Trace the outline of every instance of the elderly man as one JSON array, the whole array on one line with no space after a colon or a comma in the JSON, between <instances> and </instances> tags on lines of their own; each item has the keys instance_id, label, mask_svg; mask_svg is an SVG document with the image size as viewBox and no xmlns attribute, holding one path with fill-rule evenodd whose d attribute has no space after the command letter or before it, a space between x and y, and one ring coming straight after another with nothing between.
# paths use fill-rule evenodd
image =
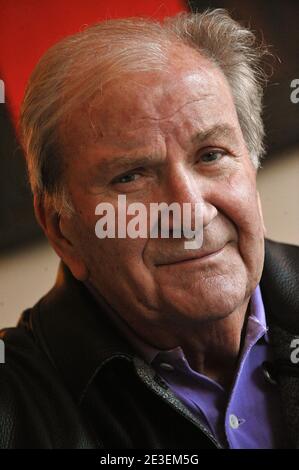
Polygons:
<instances>
[{"instance_id":1,"label":"elderly man","mask_svg":"<svg viewBox=\"0 0 299 470\"><path fill-rule=\"evenodd\" d=\"M263 220L256 185L256 173L263 150L263 128L261 118L262 80L259 64L262 50L254 45L254 35L231 19L224 11L217 10L198 14L183 14L160 23L142 19L113 20L97 24L61 41L46 53L31 76L22 107L21 127L37 219L62 261L54 288L33 307L23 313L16 328L1 331L6 347L6 364L0 368L0 439L1 447L66 448L276 448L299 446L298 370L291 356L295 335L299 332L297 284L298 280L298 248L264 240ZM94 230L99 218L96 207L102 203L110 204L119 214L118 195L125 195L128 204L141 204L148 209L151 203L190 204L193 226L196 218L195 203L201 204L202 246L185 249L186 236L175 236L174 218L170 218L170 237L119 236L98 238ZM135 211L125 214L128 225Z\"/></svg>"}]
</instances>

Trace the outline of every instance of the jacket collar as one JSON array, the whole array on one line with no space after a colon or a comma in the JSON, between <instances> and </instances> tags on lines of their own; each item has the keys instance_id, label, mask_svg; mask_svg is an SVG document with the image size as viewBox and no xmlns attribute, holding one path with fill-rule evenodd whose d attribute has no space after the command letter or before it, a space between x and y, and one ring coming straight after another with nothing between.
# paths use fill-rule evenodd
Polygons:
<instances>
[{"instance_id":1,"label":"jacket collar","mask_svg":"<svg viewBox=\"0 0 299 470\"><path fill-rule=\"evenodd\" d=\"M286 433L292 448L299 448L299 404L298 400L299 392L299 365L292 362L291 356L293 340L299 338L299 298L298 294L299 276L299 247L267 241L263 275L260 284L269 326L269 336L273 351L274 362L271 366L273 377L277 381L281 398L282 409L286 425Z\"/></svg>"},{"instance_id":2,"label":"jacket collar","mask_svg":"<svg viewBox=\"0 0 299 470\"><path fill-rule=\"evenodd\" d=\"M270 326L273 324L279 325L281 328L294 334L299 334L299 298L298 294L299 276L299 248L296 246L274 242L266 239L265 244L265 259L263 272L260 284L264 304L266 313Z\"/></svg>"},{"instance_id":3,"label":"jacket collar","mask_svg":"<svg viewBox=\"0 0 299 470\"><path fill-rule=\"evenodd\" d=\"M37 340L45 351L53 364L58 370L75 399L81 401L90 382L105 363L116 358L125 358L132 360L134 356L134 352L131 347L114 326L109 318L96 302L84 284L76 280L64 264L60 263L55 286L31 309L29 318L30 328Z\"/></svg>"},{"instance_id":4,"label":"jacket collar","mask_svg":"<svg viewBox=\"0 0 299 470\"><path fill-rule=\"evenodd\" d=\"M64 379L67 386L76 400L81 401L88 386L104 364L117 358L124 358L132 360L136 354L132 347L121 333L115 326L105 311L98 304L85 286L74 278L66 266L61 263L59 269L56 283L52 290L35 305L29 315L29 326L36 338ZM269 332L271 335L271 324L278 324L289 331L295 329L294 334L299 332L297 288L298 284L298 269L294 267L298 264L298 248L266 241L266 254L263 275L261 281L261 289L267 318L270 328Z\"/></svg>"}]
</instances>

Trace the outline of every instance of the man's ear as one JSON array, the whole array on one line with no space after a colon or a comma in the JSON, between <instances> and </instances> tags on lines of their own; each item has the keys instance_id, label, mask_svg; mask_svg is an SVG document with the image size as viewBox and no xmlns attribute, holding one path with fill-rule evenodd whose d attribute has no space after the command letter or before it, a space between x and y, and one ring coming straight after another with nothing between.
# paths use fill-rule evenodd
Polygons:
<instances>
[{"instance_id":1,"label":"man's ear","mask_svg":"<svg viewBox=\"0 0 299 470\"><path fill-rule=\"evenodd\" d=\"M259 210L260 216L262 221L263 227L264 236L266 236L266 229L264 221L262 206L261 201L260 195L258 191L257 192L258 209Z\"/></svg>"},{"instance_id":2,"label":"man's ear","mask_svg":"<svg viewBox=\"0 0 299 470\"><path fill-rule=\"evenodd\" d=\"M86 265L80 256L74 242L68 232L71 233L71 230L64 228L67 224L63 219L68 216L59 214L52 204L48 201L42 200L35 195L34 198L34 208L36 217L39 223L53 248L57 254L68 267L76 278L82 281L86 281L88 277L88 270ZM68 220L68 225L71 225L70 220Z\"/></svg>"}]
</instances>

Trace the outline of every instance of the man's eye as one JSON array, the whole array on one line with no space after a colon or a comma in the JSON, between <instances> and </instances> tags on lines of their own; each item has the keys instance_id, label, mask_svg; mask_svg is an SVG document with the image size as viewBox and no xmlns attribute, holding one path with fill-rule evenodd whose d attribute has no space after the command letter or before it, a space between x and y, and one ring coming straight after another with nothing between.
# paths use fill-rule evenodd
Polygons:
<instances>
[{"instance_id":1,"label":"man's eye","mask_svg":"<svg viewBox=\"0 0 299 470\"><path fill-rule=\"evenodd\" d=\"M211 163L219 161L226 153L226 152L218 150L212 150L210 151L205 153L200 156L200 161L204 163Z\"/></svg>"},{"instance_id":2,"label":"man's eye","mask_svg":"<svg viewBox=\"0 0 299 470\"><path fill-rule=\"evenodd\" d=\"M140 174L136 173L131 173L115 178L113 181L114 184L118 183L122 183L124 184L128 183L133 182L139 178L140 176Z\"/></svg>"}]
</instances>

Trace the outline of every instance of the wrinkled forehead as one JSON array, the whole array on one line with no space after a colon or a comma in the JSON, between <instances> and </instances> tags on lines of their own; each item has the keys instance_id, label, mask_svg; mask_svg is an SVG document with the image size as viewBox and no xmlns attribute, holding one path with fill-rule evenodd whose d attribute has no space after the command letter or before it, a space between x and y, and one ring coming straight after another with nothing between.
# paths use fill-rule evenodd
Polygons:
<instances>
[{"instance_id":1,"label":"wrinkled forehead","mask_svg":"<svg viewBox=\"0 0 299 470\"><path fill-rule=\"evenodd\" d=\"M139 131L139 137L143 132L148 135L156 130L166 133L176 127L179 128L183 121L189 121L192 126L192 119L197 121L197 125L207 127L214 124L224 109L226 114L236 118L236 114L230 88L226 79L221 70L212 62L195 52L186 57L174 57L174 63L164 71L130 73L115 79L104 88L101 94L96 95L92 102L85 104L70 117L68 131L65 135L72 139L72 144L82 145L100 140L118 139L127 138Z\"/></svg>"}]
</instances>

